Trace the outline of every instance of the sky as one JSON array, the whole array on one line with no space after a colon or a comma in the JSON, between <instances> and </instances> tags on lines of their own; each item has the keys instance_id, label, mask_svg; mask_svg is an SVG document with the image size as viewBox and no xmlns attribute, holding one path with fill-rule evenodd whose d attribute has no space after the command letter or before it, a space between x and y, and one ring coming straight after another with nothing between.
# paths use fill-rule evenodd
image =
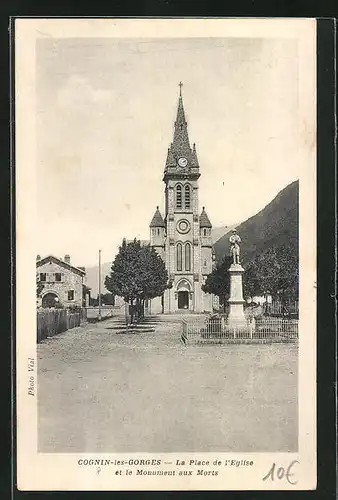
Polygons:
<instances>
[{"instance_id":1,"label":"sky","mask_svg":"<svg viewBox=\"0 0 338 500\"><path fill-rule=\"evenodd\" d=\"M41 255L53 254L60 257L70 253L73 265L88 266L97 264L99 248L104 262L112 261L123 237L145 239L149 238L149 224L157 205L164 210L164 186L162 179L168 146L172 140L179 93L178 82L183 81L183 97L190 141L195 143L200 166L199 196L200 210L204 205L214 227L240 223L255 214L273 199L281 189L299 177L297 155L302 142L298 120L298 72L297 43L295 39L231 38L156 39L74 39L39 39L36 46L37 200L38 223L37 252Z\"/></svg>"}]
</instances>

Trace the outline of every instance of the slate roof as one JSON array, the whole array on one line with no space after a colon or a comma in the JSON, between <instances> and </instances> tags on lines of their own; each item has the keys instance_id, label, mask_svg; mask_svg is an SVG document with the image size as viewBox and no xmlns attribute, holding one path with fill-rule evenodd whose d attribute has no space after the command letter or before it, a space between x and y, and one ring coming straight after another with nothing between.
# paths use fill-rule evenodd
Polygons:
<instances>
[{"instance_id":1,"label":"slate roof","mask_svg":"<svg viewBox=\"0 0 338 500\"><path fill-rule=\"evenodd\" d=\"M159 210L159 209L158 205L157 207L151 222L150 225L150 227L165 227L165 224L162 216Z\"/></svg>"},{"instance_id":2,"label":"slate roof","mask_svg":"<svg viewBox=\"0 0 338 500\"><path fill-rule=\"evenodd\" d=\"M212 226L212 225L208 216L205 210L205 207L203 207L202 212L200 216L200 227L206 227L211 228Z\"/></svg>"},{"instance_id":3,"label":"slate roof","mask_svg":"<svg viewBox=\"0 0 338 500\"><path fill-rule=\"evenodd\" d=\"M177 160L181 157L185 157L188 161L189 167L199 167L195 143L192 150L190 144L184 108L182 94L180 90L176 119L174 125L174 134L173 141L168 150L166 164L166 168L171 167L177 167Z\"/></svg>"},{"instance_id":4,"label":"slate roof","mask_svg":"<svg viewBox=\"0 0 338 500\"><path fill-rule=\"evenodd\" d=\"M191 165L194 167L199 167L199 163L197 158L196 147L195 143L194 142L191 158Z\"/></svg>"}]
</instances>

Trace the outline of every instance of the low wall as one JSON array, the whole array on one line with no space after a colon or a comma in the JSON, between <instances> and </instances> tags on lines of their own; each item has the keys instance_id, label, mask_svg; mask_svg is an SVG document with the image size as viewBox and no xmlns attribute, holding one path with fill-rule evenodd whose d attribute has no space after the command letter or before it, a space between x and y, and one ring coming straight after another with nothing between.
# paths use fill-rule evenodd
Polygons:
<instances>
[{"instance_id":1,"label":"low wall","mask_svg":"<svg viewBox=\"0 0 338 500\"><path fill-rule=\"evenodd\" d=\"M87 318L88 320L93 322L98 320L99 314L99 310L101 313L101 319L105 319L109 318L113 316L117 316L124 315L125 313L125 307L106 305L101 307L100 311L98 306L90 306L86 307Z\"/></svg>"}]
</instances>

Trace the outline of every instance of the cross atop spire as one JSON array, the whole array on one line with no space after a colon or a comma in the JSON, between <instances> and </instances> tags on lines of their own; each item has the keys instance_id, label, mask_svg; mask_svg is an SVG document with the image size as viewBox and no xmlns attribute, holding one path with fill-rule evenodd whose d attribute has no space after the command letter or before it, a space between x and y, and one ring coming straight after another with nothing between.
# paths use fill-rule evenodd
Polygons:
<instances>
[{"instance_id":1,"label":"cross atop spire","mask_svg":"<svg viewBox=\"0 0 338 500\"><path fill-rule=\"evenodd\" d=\"M179 84L180 90L180 97L182 97L182 90L183 84L181 80Z\"/></svg>"}]
</instances>

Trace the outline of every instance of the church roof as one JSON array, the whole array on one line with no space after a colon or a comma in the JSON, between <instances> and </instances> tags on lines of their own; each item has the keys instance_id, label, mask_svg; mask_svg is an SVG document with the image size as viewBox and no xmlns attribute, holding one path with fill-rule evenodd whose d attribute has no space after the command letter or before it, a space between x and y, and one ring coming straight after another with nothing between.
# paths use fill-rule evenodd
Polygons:
<instances>
[{"instance_id":1,"label":"church roof","mask_svg":"<svg viewBox=\"0 0 338 500\"><path fill-rule=\"evenodd\" d=\"M150 227L165 227L165 224L159 209L158 205L157 207L151 222L150 225Z\"/></svg>"},{"instance_id":2,"label":"church roof","mask_svg":"<svg viewBox=\"0 0 338 500\"><path fill-rule=\"evenodd\" d=\"M205 210L205 207L203 207L202 210L202 212L200 216L200 227L207 227L211 228L212 226L212 225L208 216Z\"/></svg>"},{"instance_id":3,"label":"church roof","mask_svg":"<svg viewBox=\"0 0 338 500\"><path fill-rule=\"evenodd\" d=\"M172 148L172 144L170 148L168 148L168 151L166 163L166 167L171 166L176 166L176 163Z\"/></svg>"},{"instance_id":4,"label":"church roof","mask_svg":"<svg viewBox=\"0 0 338 500\"><path fill-rule=\"evenodd\" d=\"M181 88L183 84L180 84L180 91L178 103L176 119L174 125L174 136L168 152L166 163L166 167L175 167L177 164L177 160L181 157L185 157L188 161L188 165L195 167L199 167L198 161L196 153L196 148L194 143L193 149L191 148L188 134L187 125L184 108L182 92Z\"/></svg>"},{"instance_id":5,"label":"church roof","mask_svg":"<svg viewBox=\"0 0 338 500\"><path fill-rule=\"evenodd\" d=\"M194 167L199 167L198 158L197 160L196 146L194 142L191 158L191 165Z\"/></svg>"},{"instance_id":6,"label":"church roof","mask_svg":"<svg viewBox=\"0 0 338 500\"><path fill-rule=\"evenodd\" d=\"M177 111L177 115L176 120L174 126L174 136L173 140L172 149L179 154L183 156L184 154L190 157L191 151L189 140L187 127L187 123L185 119L185 115L182 95L180 93Z\"/></svg>"}]
</instances>

